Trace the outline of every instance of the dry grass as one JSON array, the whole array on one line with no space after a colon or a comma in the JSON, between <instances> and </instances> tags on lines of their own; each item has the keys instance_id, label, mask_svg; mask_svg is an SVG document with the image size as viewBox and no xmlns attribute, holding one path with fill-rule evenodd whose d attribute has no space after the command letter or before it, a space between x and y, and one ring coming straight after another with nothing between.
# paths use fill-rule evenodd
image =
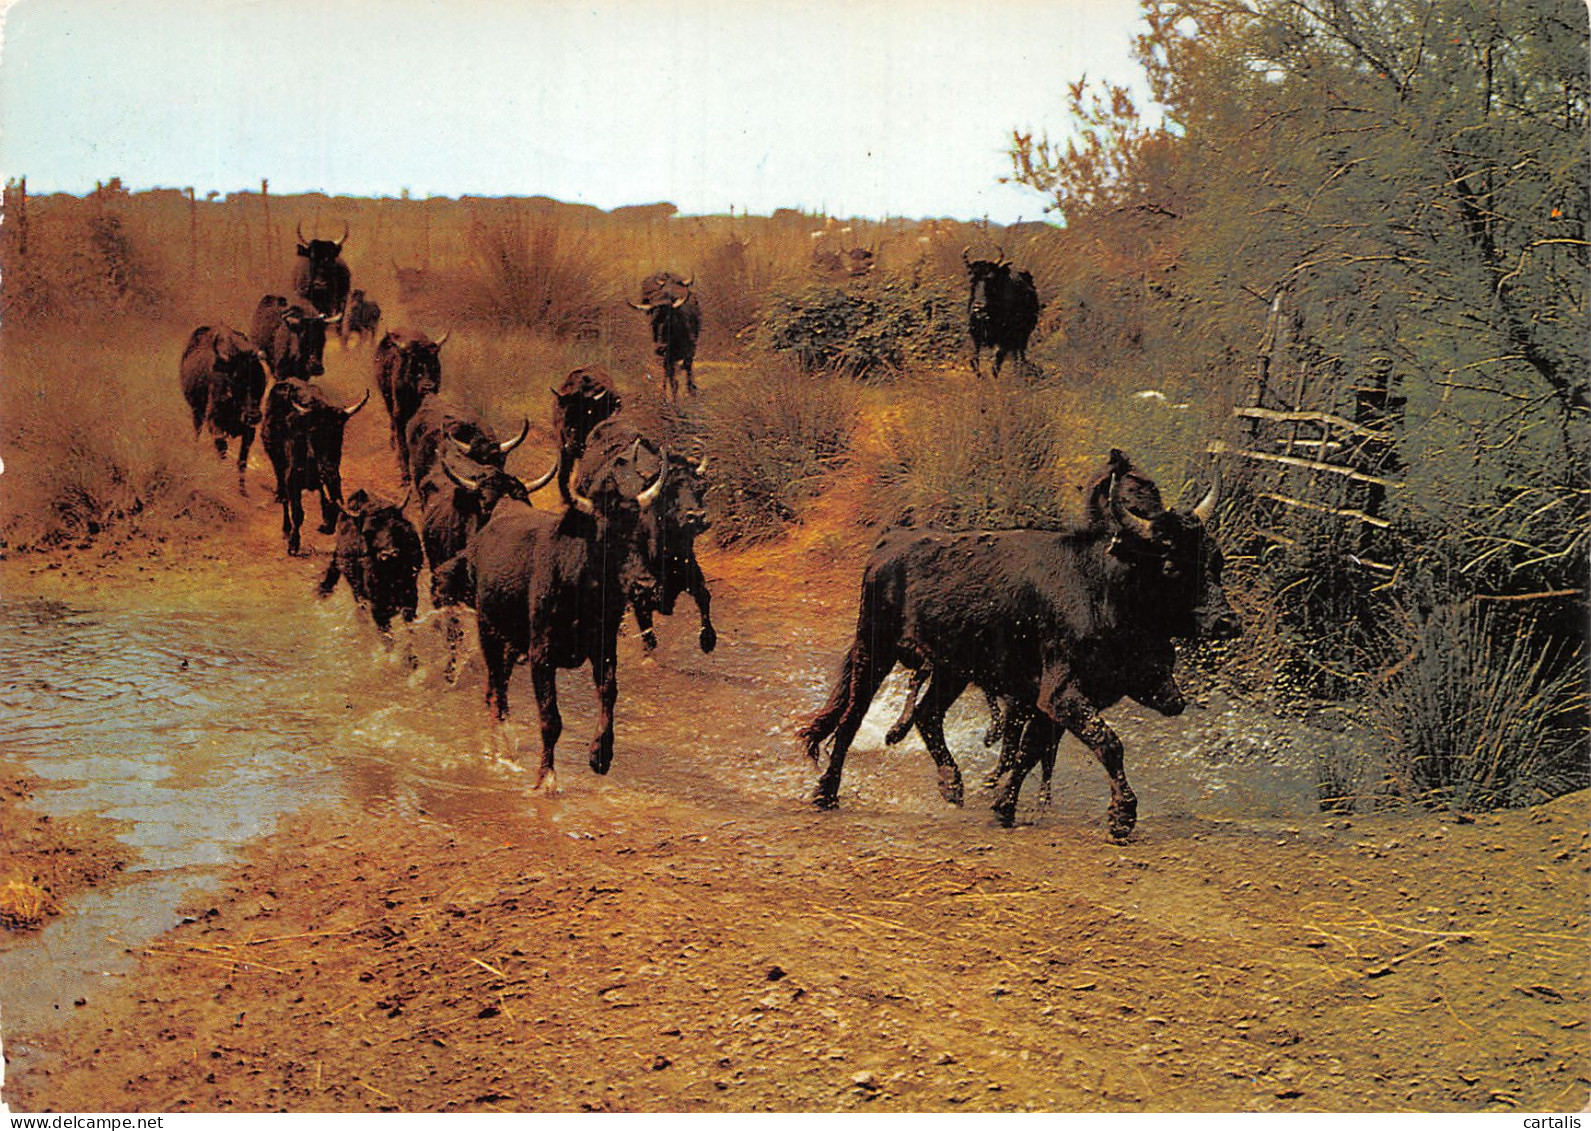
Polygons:
<instances>
[{"instance_id":1,"label":"dry grass","mask_svg":"<svg viewBox=\"0 0 1591 1131\"><path fill-rule=\"evenodd\" d=\"M49 894L35 884L17 880L10 880L0 885L0 926L13 930L23 930L39 927L56 909L53 901Z\"/></svg>"},{"instance_id":2,"label":"dry grass","mask_svg":"<svg viewBox=\"0 0 1591 1131\"><path fill-rule=\"evenodd\" d=\"M145 529L194 519L211 520L229 513L236 486L232 462L219 462L206 437L196 442L178 381L179 342L151 331L124 330L119 333L83 333L73 338L7 333L2 347L6 378L0 392L0 445L7 464L0 486L0 544L9 550L42 547L95 535L112 526L136 520Z\"/></svg>"}]
</instances>

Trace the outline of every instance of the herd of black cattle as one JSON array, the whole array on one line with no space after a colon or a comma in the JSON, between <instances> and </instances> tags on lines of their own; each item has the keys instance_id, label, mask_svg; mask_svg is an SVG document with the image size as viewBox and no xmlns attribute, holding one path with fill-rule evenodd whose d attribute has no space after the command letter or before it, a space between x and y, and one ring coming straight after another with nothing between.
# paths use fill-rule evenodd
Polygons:
<instances>
[{"instance_id":1,"label":"herd of black cattle","mask_svg":"<svg viewBox=\"0 0 1591 1131\"><path fill-rule=\"evenodd\" d=\"M342 495L340 464L344 426L370 399L338 406L318 386L327 329L372 339L381 312L353 291L340 240L299 239L294 301L272 294L259 301L249 334L209 325L190 334L179 368L196 435L208 425L219 455L237 438L239 491L256 427L272 465L289 554L299 554L303 491L319 495L323 533L336 534L333 556L318 590L328 596L343 578L384 634L395 616L415 619L422 562L430 571L432 604L445 619L451 679L461 635L456 608L473 608L493 717L506 724L510 675L519 661L529 666L540 717L542 755L535 786L555 790L554 749L561 732L555 670L590 666L600 718L588 753L592 771L606 774L612 762L618 628L632 610L648 651L656 646L652 620L688 593L699 608L701 650L716 647L708 585L693 550L706 528L707 463L666 449L635 426L601 367L576 368L552 394L559 453L548 472L528 483L505 471L506 456L528 436L529 419L509 441L442 393L441 338L391 329L374 350L374 375L391 423L391 441L407 494L397 503L361 489ZM1011 825L1021 784L1033 766L1043 765L1046 790L1059 737L1070 730L1098 757L1110 778L1109 832L1119 840L1133 831L1138 803L1124 773L1122 743L1098 713L1126 696L1169 716L1186 704L1173 676L1175 640L1228 639L1242 630L1221 589L1221 553L1207 532L1218 498L1215 486L1192 511L1166 509L1155 483L1114 450L1085 486L1085 518L1073 528L958 532L903 523L883 533L865 567L856 635L828 701L800 734L815 766L827 741L830 753L812 800L823 809L835 806L846 753L884 679L900 663L914 672L905 707L885 738L893 745L915 726L936 764L942 796L960 805L964 786L943 734L945 713L970 684L982 688L996 717L987 741L1002 741L994 808L1002 824ZM1031 276L1005 260L969 260L964 253L970 286L968 317L974 371L981 348L1022 360L1040 308ZM667 394L677 398L676 367L694 393L693 359L701 318L691 279L664 272L646 279L637 308L647 314ZM559 507L536 510L529 496L556 481ZM419 529L404 513L416 501Z\"/></svg>"}]
</instances>

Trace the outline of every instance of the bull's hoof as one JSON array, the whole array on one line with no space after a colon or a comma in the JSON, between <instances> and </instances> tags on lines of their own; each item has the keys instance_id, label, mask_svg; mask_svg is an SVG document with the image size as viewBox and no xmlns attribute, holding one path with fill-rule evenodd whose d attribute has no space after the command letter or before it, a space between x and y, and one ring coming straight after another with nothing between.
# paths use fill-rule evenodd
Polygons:
<instances>
[{"instance_id":1,"label":"bull's hoof","mask_svg":"<svg viewBox=\"0 0 1591 1131\"><path fill-rule=\"evenodd\" d=\"M318 532L322 534L331 534L335 533L335 523L328 524L324 522L317 527Z\"/></svg>"},{"instance_id":2,"label":"bull's hoof","mask_svg":"<svg viewBox=\"0 0 1591 1131\"><path fill-rule=\"evenodd\" d=\"M837 796L824 790L820 787L811 798L811 803L820 810L835 810L838 806Z\"/></svg>"},{"instance_id":3,"label":"bull's hoof","mask_svg":"<svg viewBox=\"0 0 1591 1131\"><path fill-rule=\"evenodd\" d=\"M1114 842L1121 843L1128 839L1136 824L1136 804L1132 803L1120 809L1112 808L1108 816L1108 829L1110 837Z\"/></svg>"},{"instance_id":4,"label":"bull's hoof","mask_svg":"<svg viewBox=\"0 0 1591 1131\"><path fill-rule=\"evenodd\" d=\"M699 645L702 653L710 653L715 649L717 642L717 632L711 625L705 625L701 630L699 636Z\"/></svg>"},{"instance_id":5,"label":"bull's hoof","mask_svg":"<svg viewBox=\"0 0 1591 1131\"><path fill-rule=\"evenodd\" d=\"M598 775L607 775L611 766L612 752L596 749L590 753L589 762L591 770Z\"/></svg>"},{"instance_id":6,"label":"bull's hoof","mask_svg":"<svg viewBox=\"0 0 1591 1131\"><path fill-rule=\"evenodd\" d=\"M887 745L892 746L897 744L904 738L911 728L913 720L909 719L898 721L887 731L884 740ZM940 788L943 789L943 783Z\"/></svg>"},{"instance_id":7,"label":"bull's hoof","mask_svg":"<svg viewBox=\"0 0 1591 1131\"><path fill-rule=\"evenodd\" d=\"M1009 802L1002 800L996 802L992 808L1001 827L1010 828L1014 826L1016 806L1013 800Z\"/></svg>"},{"instance_id":8,"label":"bull's hoof","mask_svg":"<svg viewBox=\"0 0 1591 1131\"><path fill-rule=\"evenodd\" d=\"M653 630L647 629L642 632L640 638L645 652L650 653L656 649L658 644L657 639Z\"/></svg>"},{"instance_id":9,"label":"bull's hoof","mask_svg":"<svg viewBox=\"0 0 1591 1131\"><path fill-rule=\"evenodd\" d=\"M950 767L944 767L939 770L938 777L938 788L944 800L951 805L959 807L963 805L964 799L964 792L962 778L958 771Z\"/></svg>"},{"instance_id":10,"label":"bull's hoof","mask_svg":"<svg viewBox=\"0 0 1591 1131\"><path fill-rule=\"evenodd\" d=\"M540 774L536 783L532 788L532 792L548 796L555 795L561 792L554 770L545 770Z\"/></svg>"}]
</instances>

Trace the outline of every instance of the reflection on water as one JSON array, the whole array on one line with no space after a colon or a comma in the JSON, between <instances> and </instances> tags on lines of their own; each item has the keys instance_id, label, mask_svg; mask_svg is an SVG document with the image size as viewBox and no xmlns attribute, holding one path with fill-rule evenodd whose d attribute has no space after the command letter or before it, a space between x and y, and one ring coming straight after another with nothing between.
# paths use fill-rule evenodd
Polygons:
<instances>
[{"instance_id":1,"label":"reflection on water","mask_svg":"<svg viewBox=\"0 0 1591 1131\"><path fill-rule=\"evenodd\" d=\"M795 731L824 700L841 650L790 628L742 632L733 593L717 596L722 643L710 657L697 652L691 614L661 622L659 652L645 659L633 639L621 640L617 751L611 775L598 780L585 769L586 746L594 728L593 689L587 672L562 672L558 683L565 728L559 748L561 799L528 798L529 776L501 759L481 698L480 665L472 662L456 687L443 681L440 635L434 622L413 631L417 669L384 645L344 598L274 607L274 592L249 605L213 611L74 608L46 601L0 601L0 749L41 777L62 783L36 802L52 814L92 812L127 822L124 838L142 853L126 882L73 899L72 911L0 957L7 1033L36 1030L125 964L124 949L155 938L245 845L301 805L347 800L376 807L398 799L443 820L530 819L631 826L662 820L679 824L801 808L814 780ZM1107 714L1123 739L1142 816L1196 811L1275 817L1312 808L1314 750L1327 737L1219 699L1170 720L1128 704ZM946 732L968 781L968 807L950 811L938 797L931 763L915 735L887 750L882 735L899 710L906 688L899 672L886 683L848 761L837 822L862 820L909 835L926 820L990 824L979 782L996 757L980 743L986 721L981 694L967 694L952 712ZM1104 775L1079 743L1067 738L1060 753L1050 814L1025 807L1022 819L1096 823L1109 800ZM533 762L538 741L534 700L523 672L510 689L523 758Z\"/></svg>"}]
</instances>

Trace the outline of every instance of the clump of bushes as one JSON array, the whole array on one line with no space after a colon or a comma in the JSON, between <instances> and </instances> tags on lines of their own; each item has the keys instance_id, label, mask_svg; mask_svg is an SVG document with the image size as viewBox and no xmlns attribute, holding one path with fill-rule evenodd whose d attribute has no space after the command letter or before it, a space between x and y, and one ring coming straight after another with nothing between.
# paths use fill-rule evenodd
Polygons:
<instances>
[{"instance_id":1,"label":"clump of bushes","mask_svg":"<svg viewBox=\"0 0 1591 1131\"><path fill-rule=\"evenodd\" d=\"M155 343L80 343L64 353L49 339L19 342L14 332L7 337L4 359L7 378L0 395L0 451L6 463L0 486L0 550L43 548L95 536L131 522L156 522L226 515L235 492L231 461L223 465L208 442L195 442L178 389L175 355Z\"/></svg>"},{"instance_id":2,"label":"clump of bushes","mask_svg":"<svg viewBox=\"0 0 1591 1131\"><path fill-rule=\"evenodd\" d=\"M1383 739L1388 790L1407 800L1444 802L1466 810L1531 805L1586 786L1591 775L1586 755L1588 701L1581 655L1552 644L1532 620L1486 611L1472 602L1439 608L1420 626L1407 658L1384 675L1367 697L1366 707L1373 730Z\"/></svg>"},{"instance_id":3,"label":"clump of bushes","mask_svg":"<svg viewBox=\"0 0 1591 1131\"><path fill-rule=\"evenodd\" d=\"M1060 524L1075 514L1077 492L1070 489L1062 465L1064 432L1058 427L1048 396L1041 392L994 382L974 381L945 385L930 395L910 397L886 428L888 455L875 480L875 518L891 522L909 510L916 520L959 529L1046 526Z\"/></svg>"},{"instance_id":4,"label":"clump of bushes","mask_svg":"<svg viewBox=\"0 0 1591 1131\"><path fill-rule=\"evenodd\" d=\"M712 488L707 498L715 538L722 545L763 540L775 536L797 519L800 504L819 493L828 477L847 460L858 417L858 392L854 385L827 375L810 373L797 366L775 364L724 383L702 409L701 430L711 467Z\"/></svg>"},{"instance_id":5,"label":"clump of bushes","mask_svg":"<svg viewBox=\"0 0 1591 1131\"><path fill-rule=\"evenodd\" d=\"M806 373L827 370L865 381L899 372L911 363L937 362L962 350L964 342L964 299L941 281L920 276L871 277L842 284L813 284L773 302L757 329L756 342L762 349L789 354Z\"/></svg>"}]
</instances>

